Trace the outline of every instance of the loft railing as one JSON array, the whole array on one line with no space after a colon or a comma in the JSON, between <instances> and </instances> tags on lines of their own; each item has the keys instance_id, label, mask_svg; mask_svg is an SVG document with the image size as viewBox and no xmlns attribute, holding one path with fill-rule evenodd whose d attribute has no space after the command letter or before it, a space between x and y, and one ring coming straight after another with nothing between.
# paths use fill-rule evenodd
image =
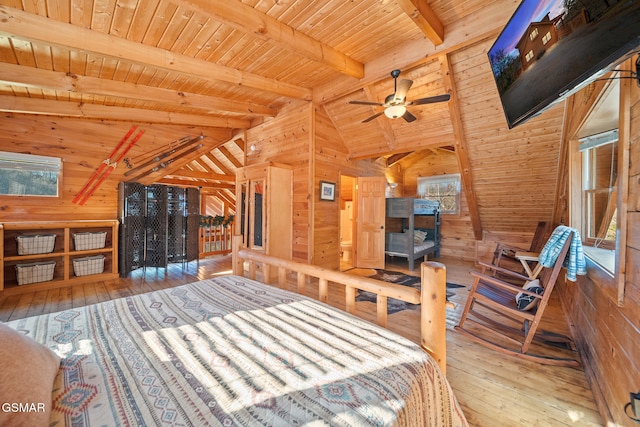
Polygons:
<instances>
[{"instance_id":1,"label":"loft railing","mask_svg":"<svg viewBox=\"0 0 640 427\"><path fill-rule=\"evenodd\" d=\"M220 224L208 223L205 221L201 221L199 229L199 251L201 259L208 256L230 254L232 250L233 220Z\"/></svg>"}]
</instances>

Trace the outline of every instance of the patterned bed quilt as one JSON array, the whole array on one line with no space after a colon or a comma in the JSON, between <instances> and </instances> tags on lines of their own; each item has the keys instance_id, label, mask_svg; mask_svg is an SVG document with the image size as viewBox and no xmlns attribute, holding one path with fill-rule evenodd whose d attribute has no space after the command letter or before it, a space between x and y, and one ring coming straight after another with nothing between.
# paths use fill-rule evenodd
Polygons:
<instances>
[{"instance_id":1,"label":"patterned bed quilt","mask_svg":"<svg viewBox=\"0 0 640 427\"><path fill-rule=\"evenodd\" d=\"M237 276L223 276L177 287L6 323L54 350L63 360L53 388L52 426L133 426L156 425L179 426L426 426L463 426L467 423L450 387L435 361L418 346L394 333L312 299Z\"/></svg>"}]
</instances>

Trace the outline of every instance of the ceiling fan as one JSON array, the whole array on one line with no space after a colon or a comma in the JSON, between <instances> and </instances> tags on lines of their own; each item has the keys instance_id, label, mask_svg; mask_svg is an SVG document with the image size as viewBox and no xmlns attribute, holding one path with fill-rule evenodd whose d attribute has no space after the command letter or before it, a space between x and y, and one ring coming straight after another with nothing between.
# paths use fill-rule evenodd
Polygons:
<instances>
[{"instance_id":1,"label":"ceiling fan","mask_svg":"<svg viewBox=\"0 0 640 427\"><path fill-rule=\"evenodd\" d=\"M406 96L413 83L413 80L404 79L398 82L397 79L401 72L397 69L390 72L394 80L394 93L386 97L384 103L365 101L349 101L350 104L366 105L381 106L385 108L383 111L379 112L364 120L362 123L368 122L384 114L389 118L394 119L401 117L407 122L412 122L416 120L415 116L407 110L407 106L418 105L448 101L450 98L450 94L439 95L430 97L422 98L410 101L406 101Z\"/></svg>"}]
</instances>

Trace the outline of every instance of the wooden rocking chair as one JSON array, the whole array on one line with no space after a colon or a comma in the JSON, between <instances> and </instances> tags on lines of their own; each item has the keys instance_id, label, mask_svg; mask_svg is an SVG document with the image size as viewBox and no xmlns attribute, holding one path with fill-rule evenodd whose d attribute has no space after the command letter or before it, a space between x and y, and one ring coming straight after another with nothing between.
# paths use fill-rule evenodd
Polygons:
<instances>
[{"instance_id":1,"label":"wooden rocking chair","mask_svg":"<svg viewBox=\"0 0 640 427\"><path fill-rule=\"evenodd\" d=\"M578 360L550 355L539 355L530 353L530 347L534 338L555 347L554 352L560 348L572 350L572 343L570 338L562 335L538 330L539 325L570 246L572 238L570 235L560 251L553 267L543 269L539 279L539 284L543 289L542 294L522 289L523 285L530 282L530 278L494 265L484 264L484 267L509 276L518 282L511 283L494 276L476 272L471 273L475 278L459 324L455 329L481 344L505 354L513 355L525 359L558 366L579 366ZM519 309L515 299L519 293L529 297L532 308L528 311Z\"/></svg>"},{"instance_id":2,"label":"wooden rocking chair","mask_svg":"<svg viewBox=\"0 0 640 427\"><path fill-rule=\"evenodd\" d=\"M518 271L521 263L525 263L528 261L517 258L515 253L539 253L543 247L545 243L549 226L548 222L540 221L537 226L532 239L530 247L527 249L501 243L497 243L491 263L492 265Z\"/></svg>"}]
</instances>

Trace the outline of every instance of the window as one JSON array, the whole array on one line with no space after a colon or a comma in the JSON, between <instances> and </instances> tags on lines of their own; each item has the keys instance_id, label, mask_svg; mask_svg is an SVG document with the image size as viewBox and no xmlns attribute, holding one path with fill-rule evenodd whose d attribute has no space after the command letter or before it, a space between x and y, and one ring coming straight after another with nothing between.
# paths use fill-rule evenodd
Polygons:
<instances>
[{"instance_id":1,"label":"window","mask_svg":"<svg viewBox=\"0 0 640 427\"><path fill-rule=\"evenodd\" d=\"M62 164L62 160L58 158L24 154L5 152L0 152L0 195L31 196L44 196L57 197L59 194L59 184L61 180Z\"/></svg>"},{"instance_id":2,"label":"window","mask_svg":"<svg viewBox=\"0 0 640 427\"><path fill-rule=\"evenodd\" d=\"M602 247L611 249L615 248L616 232L616 216L617 186L618 132L615 130L581 139L579 149L582 153L582 167L583 215L584 220L582 233L587 243L597 247Z\"/></svg>"},{"instance_id":3,"label":"window","mask_svg":"<svg viewBox=\"0 0 640 427\"><path fill-rule=\"evenodd\" d=\"M430 200L439 201L441 212L447 214L458 214L460 210L459 202L460 194L460 174L449 174L429 177L419 177L417 180L417 189L419 197Z\"/></svg>"},{"instance_id":4,"label":"window","mask_svg":"<svg viewBox=\"0 0 640 427\"><path fill-rule=\"evenodd\" d=\"M530 62L534 55L533 51L531 49L525 56L525 60L528 62Z\"/></svg>"},{"instance_id":5,"label":"window","mask_svg":"<svg viewBox=\"0 0 640 427\"><path fill-rule=\"evenodd\" d=\"M530 34L529 36L531 41L532 41L537 37L538 33L538 29L536 28L535 28L530 32Z\"/></svg>"},{"instance_id":6,"label":"window","mask_svg":"<svg viewBox=\"0 0 640 427\"><path fill-rule=\"evenodd\" d=\"M542 40L544 45L545 45L551 40L551 36L550 32L547 32L544 36Z\"/></svg>"}]
</instances>

